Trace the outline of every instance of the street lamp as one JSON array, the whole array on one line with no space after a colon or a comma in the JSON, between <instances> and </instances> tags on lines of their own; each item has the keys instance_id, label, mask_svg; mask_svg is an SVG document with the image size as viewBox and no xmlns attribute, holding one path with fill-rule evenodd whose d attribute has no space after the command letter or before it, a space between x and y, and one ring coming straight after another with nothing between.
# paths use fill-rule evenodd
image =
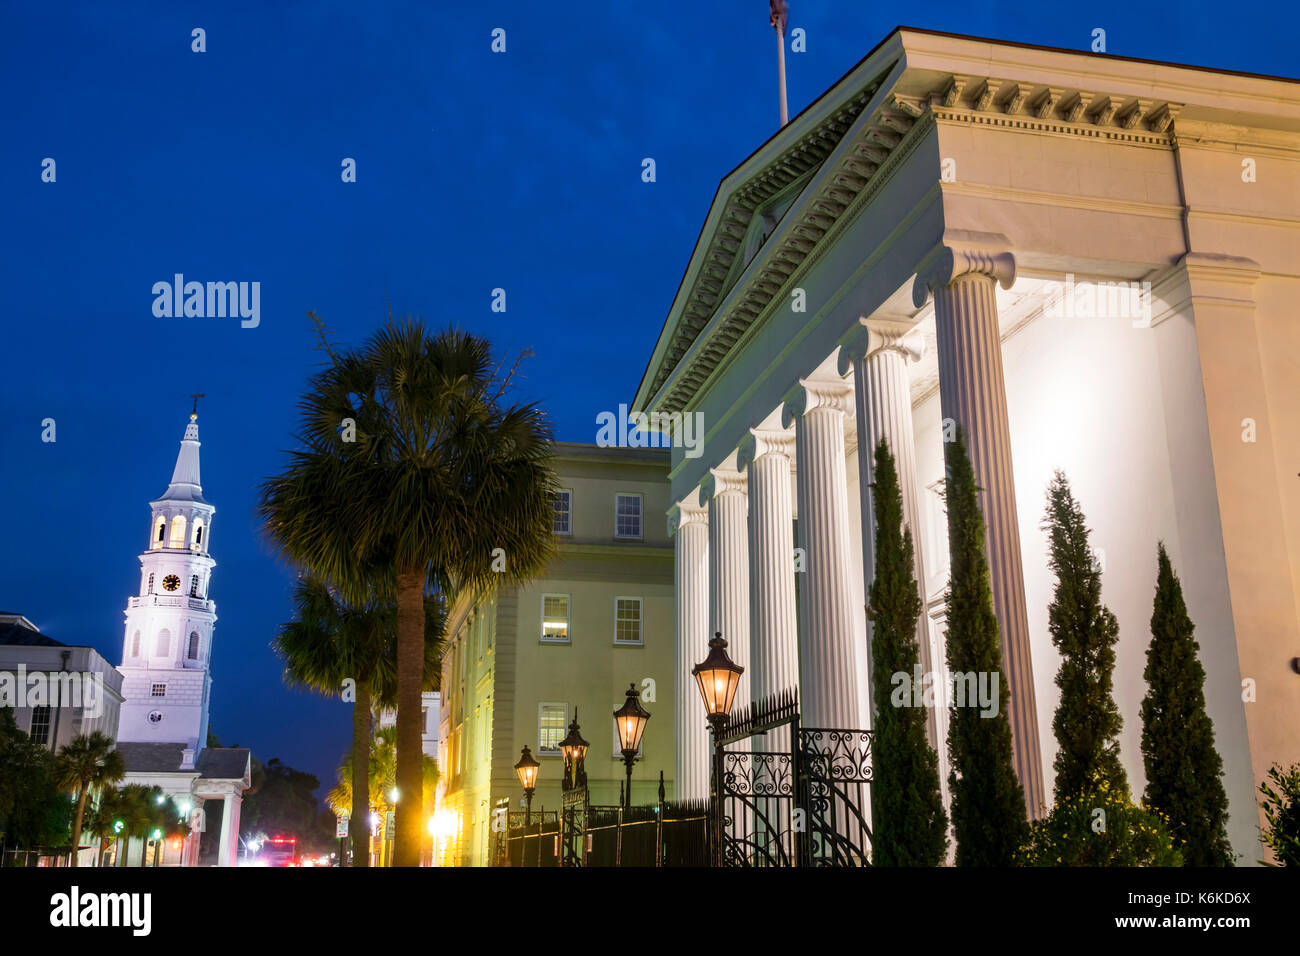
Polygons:
<instances>
[{"instance_id":1,"label":"street lamp","mask_svg":"<svg viewBox=\"0 0 1300 956\"><path fill-rule=\"evenodd\" d=\"M393 809L387 809L385 814L384 825L383 843L381 850L385 866L391 866L395 836L395 808L399 801L400 795L399 789L394 785L387 793L389 804Z\"/></svg>"},{"instance_id":2,"label":"street lamp","mask_svg":"<svg viewBox=\"0 0 1300 956\"><path fill-rule=\"evenodd\" d=\"M585 756L590 744L581 736L577 717L578 713L575 707L573 720L569 726L567 735L558 746L563 756L565 772L561 789L566 793L574 787L586 787Z\"/></svg>"},{"instance_id":3,"label":"street lamp","mask_svg":"<svg viewBox=\"0 0 1300 956\"><path fill-rule=\"evenodd\" d=\"M532 757L529 746L525 745L522 749L521 757L519 761L514 767L526 797L526 807L525 826L530 825L531 813L531 804L540 768L540 764Z\"/></svg>"},{"instance_id":4,"label":"street lamp","mask_svg":"<svg viewBox=\"0 0 1300 956\"><path fill-rule=\"evenodd\" d=\"M726 653L727 642L719 631L709 642L709 653L704 661L692 669L704 702L713 740L713 756L712 781L714 801L714 832L713 865L722 867L723 812L721 787L723 772L720 740L726 726L743 667L734 663Z\"/></svg>"},{"instance_id":5,"label":"street lamp","mask_svg":"<svg viewBox=\"0 0 1300 956\"><path fill-rule=\"evenodd\" d=\"M631 808L631 783L633 764L636 758L645 727L651 715L642 707L635 683L631 683L622 707L613 712L626 772L626 784L624 802L626 808Z\"/></svg>"}]
</instances>

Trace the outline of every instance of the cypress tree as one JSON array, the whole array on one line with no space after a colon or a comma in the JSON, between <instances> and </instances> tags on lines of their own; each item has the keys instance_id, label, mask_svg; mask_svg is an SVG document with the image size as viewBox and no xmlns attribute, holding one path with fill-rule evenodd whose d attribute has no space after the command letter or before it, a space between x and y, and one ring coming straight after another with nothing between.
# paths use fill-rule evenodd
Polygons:
<instances>
[{"instance_id":1,"label":"cypress tree","mask_svg":"<svg viewBox=\"0 0 1300 956\"><path fill-rule=\"evenodd\" d=\"M911 530L903 528L903 503L893 458L882 438L875 450L875 480L872 486L875 521L875 572L869 595L868 616L872 622L873 696L878 703L874 726L872 803L874 822L872 863L878 866L938 866L947 852L947 821L940 794L937 756L926 738L926 711L908 694L891 695L895 675L904 675L903 688L911 686L920 658L915 632L922 605L914 572L914 551Z\"/></svg>"},{"instance_id":2,"label":"cypress tree","mask_svg":"<svg viewBox=\"0 0 1300 956\"><path fill-rule=\"evenodd\" d=\"M973 469L966 451L965 436L959 426L954 441L946 446L946 497L949 530L951 573L947 602L947 661L954 678L973 673L979 680L997 680L997 713L986 717L972 701L952 709L949 734L951 810L957 844L956 861L957 866L1010 866L1029 834L1023 791L1014 769L1008 709L1010 694L1001 666L1000 628L993 610L985 543L985 525L979 506Z\"/></svg>"},{"instance_id":3,"label":"cypress tree","mask_svg":"<svg viewBox=\"0 0 1300 956\"><path fill-rule=\"evenodd\" d=\"M1119 735L1123 722L1112 696L1112 675L1119 630L1115 616L1101 602L1101 573L1088 542L1088 531L1082 511L1074 498L1065 475L1058 470L1048 490L1045 528L1050 536L1049 566L1057 578L1054 598L1049 607L1049 631L1062 659L1056 679L1061 695L1052 726L1059 746L1055 762L1055 799L1093 793L1104 787L1127 798L1127 779L1119 758Z\"/></svg>"},{"instance_id":4,"label":"cypress tree","mask_svg":"<svg viewBox=\"0 0 1300 956\"><path fill-rule=\"evenodd\" d=\"M1226 831L1228 803L1222 780L1222 760L1215 748L1213 724L1206 711L1204 694L1205 670L1198 658L1199 647L1178 580L1162 542L1158 549L1158 576L1151 626L1152 635L1144 676L1149 688L1142 704L1142 750L1147 781L1144 802L1169 816L1174 836L1186 842L1182 848L1186 866L1232 866L1233 855Z\"/></svg>"}]
</instances>

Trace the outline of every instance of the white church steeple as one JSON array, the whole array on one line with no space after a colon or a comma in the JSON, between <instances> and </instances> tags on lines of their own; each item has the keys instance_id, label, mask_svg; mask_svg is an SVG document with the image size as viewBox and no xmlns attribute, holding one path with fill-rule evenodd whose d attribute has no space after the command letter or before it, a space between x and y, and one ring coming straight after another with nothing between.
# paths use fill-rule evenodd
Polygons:
<instances>
[{"instance_id":1,"label":"white church steeple","mask_svg":"<svg viewBox=\"0 0 1300 956\"><path fill-rule=\"evenodd\" d=\"M212 637L217 618L215 603L209 598L209 583L215 564L209 553L214 507L203 497L200 479L197 408L185 428L172 478L164 494L152 502L147 548L140 554L141 574L138 596L128 598L121 669L124 676L119 741L184 743L195 754L206 745L211 680L208 669Z\"/></svg>"}]
</instances>

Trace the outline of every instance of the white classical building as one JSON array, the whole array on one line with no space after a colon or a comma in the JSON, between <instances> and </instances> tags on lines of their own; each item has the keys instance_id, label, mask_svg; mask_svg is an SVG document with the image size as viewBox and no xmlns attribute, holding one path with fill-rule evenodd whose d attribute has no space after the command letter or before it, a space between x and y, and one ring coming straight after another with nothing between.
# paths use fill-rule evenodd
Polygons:
<instances>
[{"instance_id":1,"label":"white classical building","mask_svg":"<svg viewBox=\"0 0 1300 956\"><path fill-rule=\"evenodd\" d=\"M128 772L124 782L157 786L190 810L191 835L179 846L164 844L161 856L162 865L194 865L198 862L199 832L206 827L205 803L220 799L222 807L219 866L236 865L242 792L250 786L251 758L247 748L207 748L211 680L209 665L217 609L208 592L215 563L209 552L214 507L204 499L201 488L197 413L193 413L185 429L173 475L166 492L152 503L148 547L140 554L141 574L139 594L127 600L121 670L123 677L118 750L123 754ZM146 846L147 859L152 859L152 849Z\"/></svg>"},{"instance_id":2,"label":"white classical building","mask_svg":"<svg viewBox=\"0 0 1300 956\"><path fill-rule=\"evenodd\" d=\"M715 629L729 638L732 658L747 667L741 695L750 699L798 684L805 726L869 727L866 591L872 571L871 450L883 436L897 457L926 611L919 632L923 668L942 671L947 535L942 493L945 420L966 430L986 521L992 593L1001 631L1017 769L1032 813L1050 800L1058 657L1046 628L1053 587L1041 517L1054 468L1064 469L1086 514L1104 570L1103 598L1121 625L1114 693L1124 719L1122 757L1135 793L1143 789L1139 710L1160 540L1180 576L1208 675L1206 693L1231 806L1230 839L1243 864L1260 858L1254 790L1272 763L1300 761L1300 618L1300 318L1300 82L901 28L722 180L638 392L635 407L649 413L700 413L706 438L699 458L673 449L671 528L676 535L677 797L704 797L708 778L706 718L689 673ZM931 734L947 739L940 709ZM803 550L803 572L794 570L794 544Z\"/></svg>"}]
</instances>

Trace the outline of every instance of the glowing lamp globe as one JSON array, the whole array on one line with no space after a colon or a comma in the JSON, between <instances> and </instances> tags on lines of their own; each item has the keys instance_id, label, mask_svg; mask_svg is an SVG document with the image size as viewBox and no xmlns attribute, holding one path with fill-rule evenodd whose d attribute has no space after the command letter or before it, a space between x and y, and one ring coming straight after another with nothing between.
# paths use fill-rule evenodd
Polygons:
<instances>
[{"instance_id":1,"label":"glowing lamp globe","mask_svg":"<svg viewBox=\"0 0 1300 956\"><path fill-rule=\"evenodd\" d=\"M626 699L622 707L613 712L621 750L625 753L636 753L640 748L640 742L650 715L641 704L639 692L633 682L626 693Z\"/></svg>"},{"instance_id":2,"label":"glowing lamp globe","mask_svg":"<svg viewBox=\"0 0 1300 956\"><path fill-rule=\"evenodd\" d=\"M716 723L724 722L730 712L743 668L732 661L726 653L726 641L718 631L709 643L709 652L705 660L692 669L710 721Z\"/></svg>"},{"instance_id":3,"label":"glowing lamp globe","mask_svg":"<svg viewBox=\"0 0 1300 956\"><path fill-rule=\"evenodd\" d=\"M540 765L532 756L529 748L526 744L522 749L521 759L514 767L521 785L525 791L532 791L536 786Z\"/></svg>"}]
</instances>

